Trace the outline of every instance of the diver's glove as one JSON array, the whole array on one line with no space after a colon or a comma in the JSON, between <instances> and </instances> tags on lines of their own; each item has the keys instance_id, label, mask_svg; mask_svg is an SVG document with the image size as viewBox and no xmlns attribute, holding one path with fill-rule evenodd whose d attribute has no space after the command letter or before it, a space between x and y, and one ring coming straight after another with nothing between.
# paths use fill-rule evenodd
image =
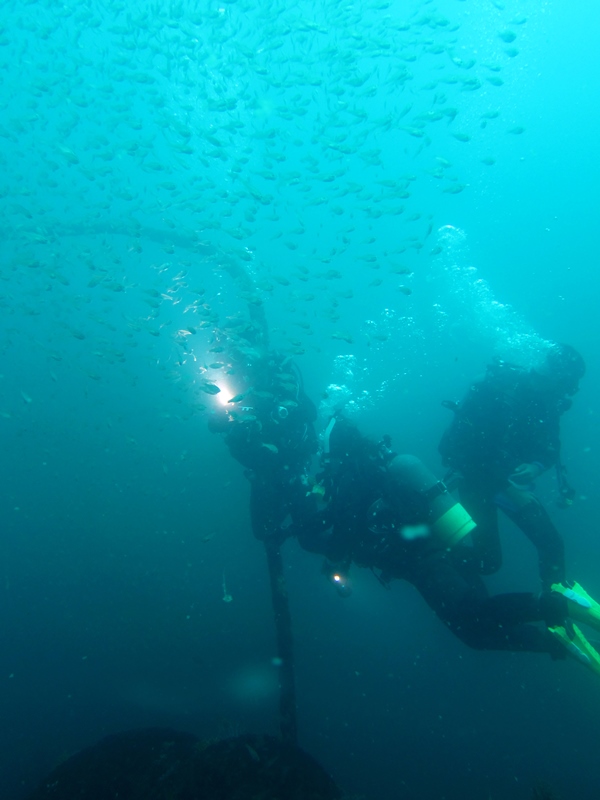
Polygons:
<instances>
[{"instance_id":1,"label":"diver's glove","mask_svg":"<svg viewBox=\"0 0 600 800\"><path fill-rule=\"evenodd\" d=\"M544 469L543 465L539 462L532 462L530 463L524 463L518 466L508 478L509 483L521 487L531 485L540 475Z\"/></svg>"}]
</instances>

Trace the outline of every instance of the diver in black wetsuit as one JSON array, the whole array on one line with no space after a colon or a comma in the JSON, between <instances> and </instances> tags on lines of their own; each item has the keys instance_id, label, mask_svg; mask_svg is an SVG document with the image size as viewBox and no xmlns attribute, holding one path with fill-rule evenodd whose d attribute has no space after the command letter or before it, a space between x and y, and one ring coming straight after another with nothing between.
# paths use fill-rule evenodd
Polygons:
<instances>
[{"instance_id":1,"label":"diver in black wetsuit","mask_svg":"<svg viewBox=\"0 0 600 800\"><path fill-rule=\"evenodd\" d=\"M460 404L449 404L455 411L454 420L442 437L439 447L443 463L453 473L462 503L477 523L477 531L474 536L473 557L480 574L492 574L501 567L502 555L497 513L499 508L524 532L538 551L540 576L544 590L567 581L563 540L546 511L533 492L535 479L547 469L556 466L563 503L570 504L573 493L566 481L560 461L559 425L561 415L572 406L570 397L577 392L579 382L585 372L585 364L578 352L568 345L556 344L549 349L545 362L539 368L528 370L498 360L490 365L484 378L473 384Z\"/></svg>"},{"instance_id":2,"label":"diver in black wetsuit","mask_svg":"<svg viewBox=\"0 0 600 800\"><path fill-rule=\"evenodd\" d=\"M245 474L251 483L250 501L251 523L254 535L261 541L271 537L285 538L285 519L302 521L305 515L313 513L315 500L311 495L308 480L310 462L318 447L314 425L317 415L316 407L304 392L300 373L289 357L272 351L248 351L243 363L238 357L236 370L237 394L229 400L225 408L213 414L209 421L210 431L224 434L224 440L233 457L245 467Z\"/></svg>"},{"instance_id":3,"label":"diver in black wetsuit","mask_svg":"<svg viewBox=\"0 0 600 800\"><path fill-rule=\"evenodd\" d=\"M466 536L476 527L467 512L416 457L391 453L388 440L376 444L360 434L356 427L344 419L333 418L325 432L324 449L325 468L321 477L326 503L324 510L293 529L301 545L326 556L326 572L344 595L349 593L348 568L353 563L373 569L383 583L399 578L411 582L446 626L468 646L478 649L543 652L560 659L569 651L600 675L600 656L567 617L572 615L600 627L600 608L590 597L568 596L561 592L517 593L490 596L481 578L462 551L469 551Z\"/></svg>"}]
</instances>

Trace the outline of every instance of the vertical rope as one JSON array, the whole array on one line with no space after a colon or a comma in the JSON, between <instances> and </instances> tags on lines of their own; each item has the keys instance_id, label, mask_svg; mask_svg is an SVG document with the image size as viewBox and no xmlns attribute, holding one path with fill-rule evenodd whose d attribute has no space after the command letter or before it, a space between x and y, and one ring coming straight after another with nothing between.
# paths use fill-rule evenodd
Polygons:
<instances>
[{"instance_id":1,"label":"vertical rope","mask_svg":"<svg viewBox=\"0 0 600 800\"><path fill-rule=\"evenodd\" d=\"M265 547L269 573L272 603L274 615L277 649L281 663L279 667L280 693L280 728L282 740L287 744L297 745L297 716L292 631L287 589L283 569L283 562L279 544L266 538Z\"/></svg>"}]
</instances>

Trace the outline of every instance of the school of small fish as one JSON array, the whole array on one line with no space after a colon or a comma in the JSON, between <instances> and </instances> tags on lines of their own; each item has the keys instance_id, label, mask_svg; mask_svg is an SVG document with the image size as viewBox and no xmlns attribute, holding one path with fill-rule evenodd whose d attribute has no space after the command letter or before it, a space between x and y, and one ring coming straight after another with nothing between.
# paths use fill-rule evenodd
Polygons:
<instances>
[{"instance_id":1,"label":"school of small fish","mask_svg":"<svg viewBox=\"0 0 600 800\"><path fill-rule=\"evenodd\" d=\"M501 133L520 139L525 129L501 108L502 86L510 77L526 17L505 14L501 2L490 2L486 11L494 34L476 48L462 33L465 3L457 3L457 20L442 14L430 0L410 4L381 0L363 2L259 0L170 0L165 3L117 0L6 0L0 29L0 127L2 256L2 350L23 337L53 366L74 346L81 347L80 371L93 380L103 380L109 368L131 371L140 353L177 381L185 364L194 363L198 410L203 409L202 396L221 393L219 376L227 377L229 342L251 349L246 332L258 314L280 315L273 332L279 346L293 356L313 348L315 331L333 343L352 344L358 335L344 309L360 306L362 293L386 292L395 305L413 302L411 280L421 258L435 256L433 204L469 193L469 176L452 166L471 147L474 161L491 168L497 161L492 144ZM371 340L382 343L388 334L373 330ZM223 392L225 404L243 399Z\"/></svg>"}]
</instances>

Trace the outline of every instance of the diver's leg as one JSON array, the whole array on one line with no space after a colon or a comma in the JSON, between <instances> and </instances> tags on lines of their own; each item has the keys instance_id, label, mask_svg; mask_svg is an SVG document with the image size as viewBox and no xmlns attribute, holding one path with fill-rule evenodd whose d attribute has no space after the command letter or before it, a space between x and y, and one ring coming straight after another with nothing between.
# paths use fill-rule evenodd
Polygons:
<instances>
[{"instance_id":1,"label":"diver's leg","mask_svg":"<svg viewBox=\"0 0 600 800\"><path fill-rule=\"evenodd\" d=\"M530 500L523 505L503 509L507 515L528 538L538 551L539 571L543 589L548 591L554 583L563 583L566 579L565 551L563 538L553 523L545 509L535 497L531 496Z\"/></svg>"},{"instance_id":2,"label":"diver's leg","mask_svg":"<svg viewBox=\"0 0 600 800\"><path fill-rule=\"evenodd\" d=\"M466 483L459 487L460 501L475 522L477 526L471 535L473 544L469 557L479 573L483 575L493 574L499 570L502 564L502 550L498 522L498 512L494 500L493 492L483 487L479 487ZM461 556L466 557L466 552L462 551Z\"/></svg>"},{"instance_id":3,"label":"diver's leg","mask_svg":"<svg viewBox=\"0 0 600 800\"><path fill-rule=\"evenodd\" d=\"M539 599L531 593L517 593L490 597L482 580L474 571L458 570L447 553L440 553L416 560L405 576L418 590L428 604L449 629L468 646L477 649L541 652L546 652L557 658L564 657L564 649L545 628L525 623L543 620L549 613L540 603ZM562 612L547 622L562 621Z\"/></svg>"}]
</instances>

